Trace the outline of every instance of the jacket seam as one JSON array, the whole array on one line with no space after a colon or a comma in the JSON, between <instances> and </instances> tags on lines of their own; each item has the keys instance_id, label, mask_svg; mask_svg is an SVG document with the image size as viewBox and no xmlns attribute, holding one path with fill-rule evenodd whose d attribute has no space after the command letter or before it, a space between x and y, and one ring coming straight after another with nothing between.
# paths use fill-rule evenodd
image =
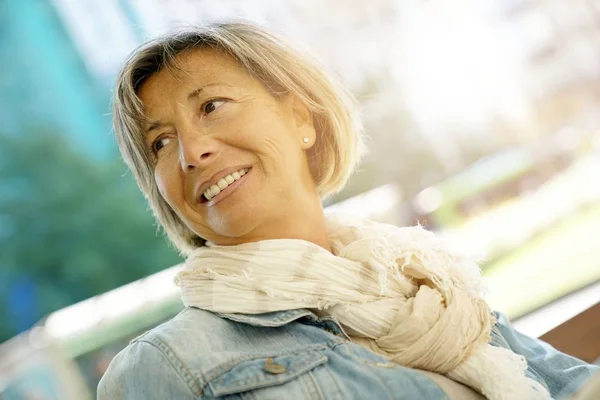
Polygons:
<instances>
[{"instance_id":1,"label":"jacket seam","mask_svg":"<svg viewBox=\"0 0 600 400\"><path fill-rule=\"evenodd\" d=\"M195 379L193 375L181 361L169 346L159 339L154 337L138 340L138 342L146 343L157 349L173 368L177 374L185 383L194 396L201 396L203 392L203 385Z\"/></svg>"},{"instance_id":2,"label":"jacket seam","mask_svg":"<svg viewBox=\"0 0 600 400\"><path fill-rule=\"evenodd\" d=\"M141 334L140 334L129 341L129 344L133 344L137 342L144 341L145 341L145 337L152 334L153 330L154 329L150 329ZM186 307L176 315L171 318L167 321L166 321L162 324L161 325L172 322L174 320L185 313L189 310L189 307Z\"/></svg>"}]
</instances>

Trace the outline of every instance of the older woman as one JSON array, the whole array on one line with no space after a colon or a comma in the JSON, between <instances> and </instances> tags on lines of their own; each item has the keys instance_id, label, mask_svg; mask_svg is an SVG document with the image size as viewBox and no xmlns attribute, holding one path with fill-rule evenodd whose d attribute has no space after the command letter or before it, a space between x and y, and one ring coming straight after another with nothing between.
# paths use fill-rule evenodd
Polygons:
<instances>
[{"instance_id":1,"label":"older woman","mask_svg":"<svg viewBox=\"0 0 600 400\"><path fill-rule=\"evenodd\" d=\"M544 399L574 390L570 385L588 377L595 368L512 330L503 315L492 313L482 298L479 267L466 258L451 252L430 233L418 227L401 228L346 216L324 216L321 200L344 187L362 153L360 125L356 120L351 97L312 61L269 32L250 24L224 23L201 28L175 32L145 44L134 52L119 76L114 98L114 123L120 150L171 242L188 258L176 281L187 309L171 320L136 339L114 359L98 388L98 399L209 399L213 398L308 399L453 399Z\"/></svg>"}]
</instances>

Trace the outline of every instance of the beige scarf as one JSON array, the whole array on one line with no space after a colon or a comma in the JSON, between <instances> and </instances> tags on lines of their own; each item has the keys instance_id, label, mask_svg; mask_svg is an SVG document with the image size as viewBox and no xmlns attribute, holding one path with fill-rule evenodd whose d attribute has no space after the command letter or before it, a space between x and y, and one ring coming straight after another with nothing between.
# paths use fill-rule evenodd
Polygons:
<instances>
[{"instance_id":1,"label":"beige scarf","mask_svg":"<svg viewBox=\"0 0 600 400\"><path fill-rule=\"evenodd\" d=\"M548 399L549 395L543 386L525 376L526 360L507 349L489 346L491 328L495 322L494 317L482 296L482 279L478 265L466 257L451 252L431 233L419 227L400 228L350 216L338 214L327 218L328 232L333 254L313 243L295 239L277 239L231 246L213 245L198 249L187 259L184 269L175 277L175 283L182 288L183 304L215 312L253 314L303 308L317 309L319 313L335 316L354 341L398 364L443 374L472 388L492 400Z\"/></svg>"}]
</instances>

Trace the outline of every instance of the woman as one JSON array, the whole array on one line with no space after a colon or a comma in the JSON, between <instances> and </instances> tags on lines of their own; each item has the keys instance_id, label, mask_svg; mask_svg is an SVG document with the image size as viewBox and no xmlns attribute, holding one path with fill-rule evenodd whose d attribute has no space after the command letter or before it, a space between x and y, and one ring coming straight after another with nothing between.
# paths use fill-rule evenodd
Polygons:
<instances>
[{"instance_id":1,"label":"woman","mask_svg":"<svg viewBox=\"0 0 600 400\"><path fill-rule=\"evenodd\" d=\"M113 360L98 389L98 399L322 398L327 399L444 399L449 398L544 399L574 390L567 385L589 377L595 368L512 330L502 315L492 313L481 297L481 279L478 267L471 261L449 251L430 233L418 228L399 228L346 216L324 216L321 201L344 186L363 152L360 126L354 115L352 98L311 60L265 30L249 24L226 23L167 34L136 49L119 74L114 101L114 123L120 150L171 242L187 257L186 265L176 278L186 309L170 321L137 338Z\"/></svg>"}]
</instances>

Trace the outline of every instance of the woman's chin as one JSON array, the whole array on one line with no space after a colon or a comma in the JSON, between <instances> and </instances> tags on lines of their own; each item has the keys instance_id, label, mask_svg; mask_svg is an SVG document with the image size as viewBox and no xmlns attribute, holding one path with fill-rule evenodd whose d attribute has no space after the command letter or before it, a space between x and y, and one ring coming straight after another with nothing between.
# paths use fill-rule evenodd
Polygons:
<instances>
[{"instance_id":1,"label":"woman's chin","mask_svg":"<svg viewBox=\"0 0 600 400\"><path fill-rule=\"evenodd\" d=\"M255 229L257 224L257 219L250 214L246 213L235 213L235 215L225 215L228 213L220 213L218 215L209 216L208 225L214 235L221 237L223 242L232 243L240 243L244 242L246 237L250 236Z\"/></svg>"}]
</instances>

